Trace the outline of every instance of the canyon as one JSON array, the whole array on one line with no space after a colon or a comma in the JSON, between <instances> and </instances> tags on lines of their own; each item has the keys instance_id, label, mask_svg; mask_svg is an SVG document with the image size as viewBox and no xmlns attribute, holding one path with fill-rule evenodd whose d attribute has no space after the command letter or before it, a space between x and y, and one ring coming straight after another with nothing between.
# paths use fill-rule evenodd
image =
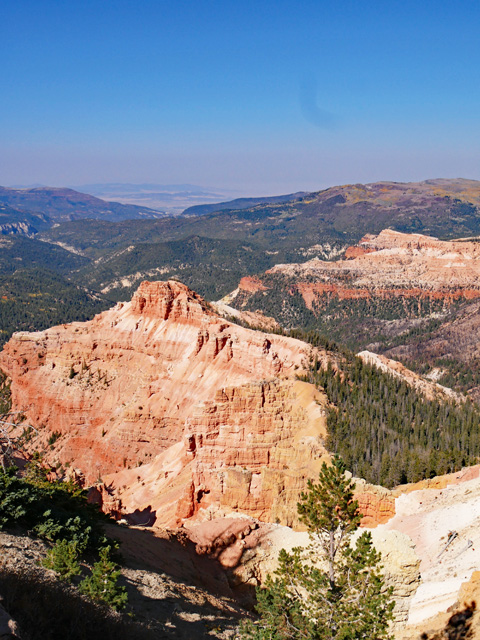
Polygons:
<instances>
[{"instance_id":1,"label":"canyon","mask_svg":"<svg viewBox=\"0 0 480 640\"><path fill-rule=\"evenodd\" d=\"M120 510L151 508L157 513L157 524L174 525L204 509L241 509L254 516L287 522L306 477L314 477L327 454L324 447L326 398L311 385L297 380L312 358L326 358L326 354L292 338L250 330L232 323L217 315L203 299L178 282L143 282L130 303L122 303L87 322L54 327L43 332L15 334L0 355L0 366L12 380L13 411L23 411L29 424L37 430L29 446L47 448L46 462L57 468L74 470L87 486L97 483Z\"/></svg>"},{"instance_id":2,"label":"canyon","mask_svg":"<svg viewBox=\"0 0 480 640\"><path fill-rule=\"evenodd\" d=\"M218 563L227 576L229 589L247 605L253 588L275 569L278 550L307 542L296 512L298 498L308 479L315 479L322 463L331 457L326 448L328 401L324 392L302 378L314 361L334 370L340 366L333 353L290 337L246 328L218 315L232 310L224 305L211 305L178 281L143 282L130 302L120 303L87 322L61 325L39 332L14 334L0 355L0 367L11 379L12 411L21 411L26 419L18 429L27 429L29 451L42 450L55 478L71 478L89 489L90 500L133 529L148 529L157 540L190 541L199 557L206 556ZM465 472L391 490L358 481L355 494L364 517L361 525L370 529L383 558L387 583L394 587L397 621L405 635L425 622L433 628L445 619L437 616L475 587L463 586L475 578L476 544L462 557L462 565L452 559L439 571L433 560L453 520L459 532L458 543L471 539L477 518L479 487L478 466ZM426 395L461 401L455 394L432 381L424 380L395 361L367 352L359 354L364 360L403 379ZM244 322L258 317L235 313ZM271 327L271 320L262 315L259 322ZM451 552L463 552L457 542Z\"/></svg>"},{"instance_id":3,"label":"canyon","mask_svg":"<svg viewBox=\"0 0 480 640\"><path fill-rule=\"evenodd\" d=\"M120 516L138 511L153 513L151 525L160 526L179 526L187 519L210 519L238 511L263 521L298 526L295 505L307 479L316 477L323 461L330 458L325 446L327 398L314 385L299 379L314 359L326 364L333 355L293 338L244 328L219 316L202 298L178 282L144 282L129 303L120 303L86 323L75 323L54 327L43 332L15 334L0 355L0 367L11 378L12 410L22 412L33 429L28 448L45 450L45 462L62 473L71 475L92 488L92 494L106 509ZM367 488L360 497L367 523L385 519L392 507Z\"/></svg>"},{"instance_id":4,"label":"canyon","mask_svg":"<svg viewBox=\"0 0 480 640\"><path fill-rule=\"evenodd\" d=\"M262 313L272 317L284 327L301 327L305 330L316 330L355 351L368 350L402 362L406 367L431 376L442 384L479 398L480 374L477 334L480 298L480 245L475 239L443 240L417 233L408 234L385 228L377 235L367 234L358 243L347 248L342 259L336 260L313 259L302 263L279 264L265 272L242 278L236 289L223 298L223 302L239 310Z\"/></svg>"}]
</instances>

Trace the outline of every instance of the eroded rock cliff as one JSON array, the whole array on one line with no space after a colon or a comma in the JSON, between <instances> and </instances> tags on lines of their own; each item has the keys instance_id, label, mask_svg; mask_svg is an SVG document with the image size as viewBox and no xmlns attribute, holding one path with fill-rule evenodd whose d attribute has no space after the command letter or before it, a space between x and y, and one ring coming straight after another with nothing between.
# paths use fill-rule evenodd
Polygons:
<instances>
[{"instance_id":1,"label":"eroded rock cliff","mask_svg":"<svg viewBox=\"0 0 480 640\"><path fill-rule=\"evenodd\" d=\"M47 461L63 469L70 467L86 484L99 483L97 499L113 510L131 512L151 507L159 524L177 524L204 509L241 510L258 518L291 523L295 518L295 502L308 477L315 477L325 455L325 397L309 384L296 380L313 354L311 347L298 340L245 329L218 316L202 298L177 281L143 283L130 303L122 303L88 322L60 326L38 333L16 333L0 356L0 367L11 377L13 409L25 412L27 419L38 431L30 445L47 447ZM317 350L316 358L327 357Z\"/></svg>"},{"instance_id":2,"label":"eroded rock cliff","mask_svg":"<svg viewBox=\"0 0 480 640\"><path fill-rule=\"evenodd\" d=\"M291 286L301 294L308 309L313 309L315 301L323 297L336 298L340 300L406 298L441 300L448 304L461 299L470 300L480 297L480 247L478 243L465 241L441 241L435 238L418 234L407 234L387 229L375 236L367 234L357 246L347 249L344 260L334 261L313 260L299 264L279 264L265 273L282 276L292 281ZM261 278L243 278L234 296L229 301L236 305L245 303L249 296L259 291L268 292L268 283Z\"/></svg>"}]
</instances>

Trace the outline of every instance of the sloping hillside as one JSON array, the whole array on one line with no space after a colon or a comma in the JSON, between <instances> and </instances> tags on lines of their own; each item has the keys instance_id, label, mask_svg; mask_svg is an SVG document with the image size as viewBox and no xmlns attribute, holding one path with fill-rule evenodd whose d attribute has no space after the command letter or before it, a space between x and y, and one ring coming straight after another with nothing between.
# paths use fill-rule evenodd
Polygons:
<instances>
[{"instance_id":1,"label":"sloping hillside","mask_svg":"<svg viewBox=\"0 0 480 640\"><path fill-rule=\"evenodd\" d=\"M211 204L207 204L191 206L182 213L186 216L192 216L203 215L220 211L229 211L246 209L265 204L276 204L298 200L307 194L304 192L299 192L291 194L278 196L251 198L238 198L233 200Z\"/></svg>"},{"instance_id":2,"label":"sloping hillside","mask_svg":"<svg viewBox=\"0 0 480 640\"><path fill-rule=\"evenodd\" d=\"M387 227L406 233L420 233L446 238L462 237L480 234L480 216L478 208L480 199L480 182L468 180L431 180L419 183L377 183L366 185L344 185L309 194L289 202L260 204L249 208L208 213L198 216L112 225L91 222L73 223L49 231L44 238L54 242L60 241L81 248L94 247L111 248L139 242L152 242L178 239L192 234L210 238L246 240L256 243L260 250L279 251L278 262L304 261L315 256L325 257L328 245L339 248L357 242L367 233L378 233Z\"/></svg>"},{"instance_id":3,"label":"sloping hillside","mask_svg":"<svg viewBox=\"0 0 480 640\"><path fill-rule=\"evenodd\" d=\"M69 189L63 188L39 187L35 188L19 189L0 187L0 203L21 211L33 214L47 216L50 224L88 218L116 221L130 219L158 218L164 215L157 211L144 207L104 201L98 198Z\"/></svg>"}]
</instances>

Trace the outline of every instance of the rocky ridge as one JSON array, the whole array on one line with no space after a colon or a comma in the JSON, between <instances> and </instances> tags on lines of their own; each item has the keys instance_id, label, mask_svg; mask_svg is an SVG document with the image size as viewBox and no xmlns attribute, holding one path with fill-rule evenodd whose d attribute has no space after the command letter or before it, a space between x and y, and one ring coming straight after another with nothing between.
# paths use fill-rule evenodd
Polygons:
<instances>
[{"instance_id":1,"label":"rocky ridge","mask_svg":"<svg viewBox=\"0 0 480 640\"><path fill-rule=\"evenodd\" d=\"M31 447L47 447L47 461L61 470L71 469L86 484L98 483L103 501L119 511L150 507L161 524L176 524L205 508L240 509L256 517L285 521L307 477L315 476L327 453L324 447L326 398L311 385L295 380L313 356L312 347L298 340L246 329L221 318L198 295L176 282L143 283L130 303L123 303L85 323L58 326L43 332L15 334L0 356L0 366L12 379L12 409L23 412L40 434L31 440ZM317 358L327 357L317 350Z\"/></svg>"},{"instance_id":2,"label":"rocky ridge","mask_svg":"<svg viewBox=\"0 0 480 640\"><path fill-rule=\"evenodd\" d=\"M166 531L155 537L143 530L110 525L108 533L122 541L122 562L120 582L127 590L130 606L135 613L135 621L141 625L145 631L150 630L144 637L162 640L183 640L215 638L234 638L239 619L246 615L234 599L227 581L218 570L214 560L196 555L193 544L177 541ZM53 571L43 567L41 563L50 548L47 544L17 531L13 532L1 531L0 536L0 582L3 588L12 584L14 589L2 591L3 600L6 610L23 608L27 626L21 627L7 614L3 616L0 604L0 638L26 640L31 637L30 632L34 631L34 637L39 638L39 625L47 634L49 627L48 622L55 613L55 603L50 601L51 610L37 612L37 619L30 608L30 603L21 604L14 598L22 595L14 575L32 582L45 593L50 585L58 587L58 579ZM64 584L64 589L73 596L78 595L73 587ZM110 611L110 618L117 621L121 618L120 614ZM135 637L142 637L137 628ZM34 629L27 627L33 623Z\"/></svg>"},{"instance_id":3,"label":"rocky ridge","mask_svg":"<svg viewBox=\"0 0 480 640\"><path fill-rule=\"evenodd\" d=\"M265 273L272 275L281 275L293 281L291 286L301 294L307 307L312 310L315 301L323 296L336 297L341 300L369 298L373 296L383 298L423 298L442 299L448 304L460 299L470 300L480 297L480 244L470 241L441 241L436 238L417 234L407 234L387 229L376 235L367 235L354 247L347 249L344 260L330 262L316 259L304 263L277 265ZM237 296L229 298L230 304L235 304L235 300L245 303L247 294L268 290L268 285L260 278L246 277L240 282Z\"/></svg>"},{"instance_id":4,"label":"rocky ridge","mask_svg":"<svg viewBox=\"0 0 480 640\"><path fill-rule=\"evenodd\" d=\"M371 365L404 381L410 386L414 387L428 399L436 398L447 401L463 402L467 399L461 394L456 392L449 388L439 384L432 380L411 371L400 362L372 352L365 350L357 354L364 362Z\"/></svg>"}]
</instances>

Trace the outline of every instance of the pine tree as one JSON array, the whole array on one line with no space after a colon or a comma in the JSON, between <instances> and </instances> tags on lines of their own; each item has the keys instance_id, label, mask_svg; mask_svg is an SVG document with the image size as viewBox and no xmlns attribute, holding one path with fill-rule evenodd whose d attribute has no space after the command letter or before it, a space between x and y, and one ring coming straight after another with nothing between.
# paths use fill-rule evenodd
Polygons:
<instances>
[{"instance_id":1,"label":"pine tree","mask_svg":"<svg viewBox=\"0 0 480 640\"><path fill-rule=\"evenodd\" d=\"M352 534L358 529L361 518L357 502L353 498L354 483L346 477L344 464L336 457L331 466L322 465L318 483L308 482L308 492L302 494L298 507L299 515L309 530L310 544L307 548L297 547L289 553L282 549L279 556L279 565L274 577L269 577L263 587L257 591L259 622L245 622L241 629L241 638L253 640L383 640L390 638L388 628L393 616L393 603L390 590L385 587L379 563L380 555L373 547L370 533L364 532L352 546Z\"/></svg>"},{"instance_id":2,"label":"pine tree","mask_svg":"<svg viewBox=\"0 0 480 640\"><path fill-rule=\"evenodd\" d=\"M118 579L121 573L116 564L110 557L110 547L103 547L100 551L100 560L94 564L91 575L83 580L79 586L79 590L93 600L102 601L117 610L121 610L125 608L128 598L125 587L118 585Z\"/></svg>"},{"instance_id":3,"label":"pine tree","mask_svg":"<svg viewBox=\"0 0 480 640\"><path fill-rule=\"evenodd\" d=\"M63 540L59 540L52 548L42 562L43 566L56 572L61 580L70 581L76 575L80 573L80 566L78 562L78 545L76 541Z\"/></svg>"}]
</instances>

